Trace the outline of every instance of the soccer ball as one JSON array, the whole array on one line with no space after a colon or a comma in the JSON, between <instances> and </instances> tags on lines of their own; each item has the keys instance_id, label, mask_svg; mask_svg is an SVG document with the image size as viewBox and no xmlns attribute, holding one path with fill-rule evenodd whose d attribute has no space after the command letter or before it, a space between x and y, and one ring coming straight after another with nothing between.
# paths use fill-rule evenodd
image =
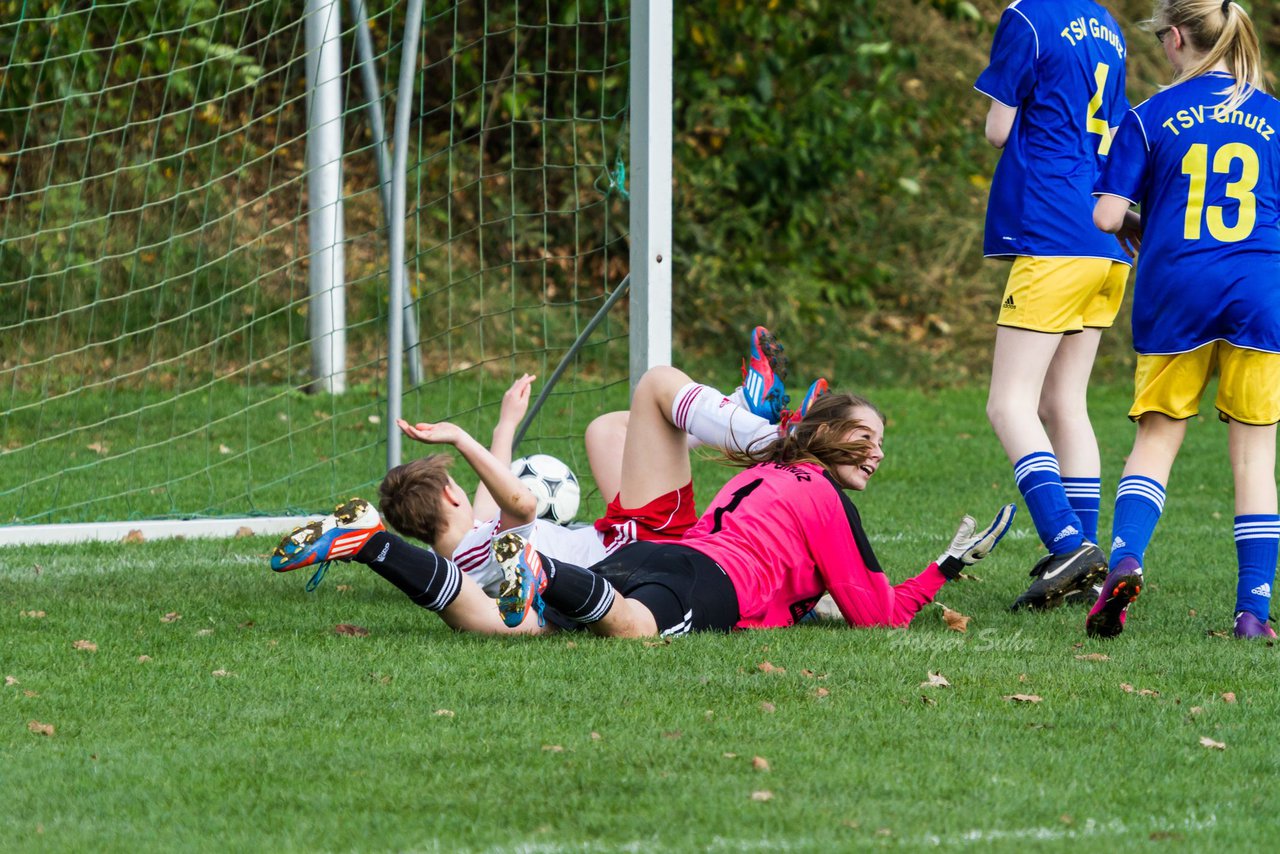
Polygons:
<instances>
[{"instance_id":1,"label":"soccer ball","mask_svg":"<svg viewBox=\"0 0 1280 854\"><path fill-rule=\"evenodd\" d=\"M573 520L578 510L580 499L580 487L576 477L566 464L554 457L544 454L535 454L514 460L511 465L512 471L537 498L537 517L559 524L565 524Z\"/></svg>"}]
</instances>

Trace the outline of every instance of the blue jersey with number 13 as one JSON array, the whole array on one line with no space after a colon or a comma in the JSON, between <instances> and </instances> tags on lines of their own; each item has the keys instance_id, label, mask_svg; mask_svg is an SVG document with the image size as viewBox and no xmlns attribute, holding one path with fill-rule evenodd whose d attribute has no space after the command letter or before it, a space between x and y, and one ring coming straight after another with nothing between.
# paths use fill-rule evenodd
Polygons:
<instances>
[{"instance_id":1,"label":"blue jersey with number 13","mask_svg":"<svg viewBox=\"0 0 1280 854\"><path fill-rule=\"evenodd\" d=\"M1280 101L1256 90L1230 114L1218 108L1234 81L1228 74L1214 72L1174 85L1131 110L1122 122L1095 192L1117 196L1142 205L1143 237L1134 290L1133 326L1135 350L1143 354L1183 353L1219 339L1240 347L1280 353Z\"/></svg>"},{"instance_id":2,"label":"blue jersey with number 13","mask_svg":"<svg viewBox=\"0 0 1280 854\"><path fill-rule=\"evenodd\" d=\"M1100 257L1129 263L1116 238L1093 228L1091 191L1111 142L1111 132L1130 105L1124 95L1126 47L1118 25L1105 8L1089 0L1017 0L1004 11L992 44L990 63L976 81L975 88L997 102L1019 110L993 177L986 221L984 255L997 257L1028 256Z\"/></svg>"}]
</instances>

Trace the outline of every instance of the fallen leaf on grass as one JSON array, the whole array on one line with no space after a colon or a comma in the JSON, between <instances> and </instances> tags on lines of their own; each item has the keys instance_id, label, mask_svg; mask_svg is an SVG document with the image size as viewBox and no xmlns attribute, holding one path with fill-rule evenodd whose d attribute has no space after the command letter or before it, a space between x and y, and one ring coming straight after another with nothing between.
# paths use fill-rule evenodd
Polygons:
<instances>
[{"instance_id":1,"label":"fallen leaf on grass","mask_svg":"<svg viewBox=\"0 0 1280 854\"><path fill-rule=\"evenodd\" d=\"M1197 616L1197 612L1196 609L1189 609L1188 612L1188 616L1193 617Z\"/></svg>"},{"instance_id":2,"label":"fallen leaf on grass","mask_svg":"<svg viewBox=\"0 0 1280 854\"><path fill-rule=\"evenodd\" d=\"M929 671L927 681L920 683L920 687L951 687L951 683L940 673Z\"/></svg>"},{"instance_id":3,"label":"fallen leaf on grass","mask_svg":"<svg viewBox=\"0 0 1280 854\"><path fill-rule=\"evenodd\" d=\"M1207 630L1206 634L1208 637L1221 638L1227 638L1229 634L1225 631L1219 630Z\"/></svg>"},{"instance_id":4,"label":"fallen leaf on grass","mask_svg":"<svg viewBox=\"0 0 1280 854\"><path fill-rule=\"evenodd\" d=\"M767 713L773 713L776 711L776 707L773 703L765 701L760 704L761 711Z\"/></svg>"},{"instance_id":5,"label":"fallen leaf on grass","mask_svg":"<svg viewBox=\"0 0 1280 854\"><path fill-rule=\"evenodd\" d=\"M802 669L801 674L806 677L821 680L827 679L829 675L828 673L823 673L819 674L810 669Z\"/></svg>"},{"instance_id":6,"label":"fallen leaf on grass","mask_svg":"<svg viewBox=\"0 0 1280 854\"><path fill-rule=\"evenodd\" d=\"M841 821L841 825L848 828L853 829L860 829L860 823L855 820L846 819Z\"/></svg>"},{"instance_id":7,"label":"fallen leaf on grass","mask_svg":"<svg viewBox=\"0 0 1280 854\"><path fill-rule=\"evenodd\" d=\"M90 652L97 652L98 648L97 644L88 640L76 640L72 645L74 649Z\"/></svg>"},{"instance_id":8,"label":"fallen leaf on grass","mask_svg":"<svg viewBox=\"0 0 1280 854\"><path fill-rule=\"evenodd\" d=\"M140 663L144 663L152 661L152 658L148 655L143 654L137 657L137 661Z\"/></svg>"},{"instance_id":9,"label":"fallen leaf on grass","mask_svg":"<svg viewBox=\"0 0 1280 854\"><path fill-rule=\"evenodd\" d=\"M1199 744L1209 749L1224 750L1226 749L1226 744L1208 737L1202 736L1199 740Z\"/></svg>"},{"instance_id":10,"label":"fallen leaf on grass","mask_svg":"<svg viewBox=\"0 0 1280 854\"><path fill-rule=\"evenodd\" d=\"M353 588L352 585L346 584L340 584L335 587L335 591L342 593L350 592Z\"/></svg>"},{"instance_id":11,"label":"fallen leaf on grass","mask_svg":"<svg viewBox=\"0 0 1280 854\"><path fill-rule=\"evenodd\" d=\"M241 526L237 528L235 535L236 538L246 538L254 536L253 530L247 526Z\"/></svg>"},{"instance_id":12,"label":"fallen leaf on grass","mask_svg":"<svg viewBox=\"0 0 1280 854\"><path fill-rule=\"evenodd\" d=\"M1137 693L1140 696L1148 696L1155 697L1160 696L1160 692L1155 690L1149 689L1139 689Z\"/></svg>"},{"instance_id":13,"label":"fallen leaf on grass","mask_svg":"<svg viewBox=\"0 0 1280 854\"><path fill-rule=\"evenodd\" d=\"M140 529L133 529L128 532L121 540L122 543L131 544L143 543L147 540Z\"/></svg>"},{"instance_id":14,"label":"fallen leaf on grass","mask_svg":"<svg viewBox=\"0 0 1280 854\"><path fill-rule=\"evenodd\" d=\"M1042 696L1031 694L1013 694L1002 696L1004 700L1013 702L1037 704L1043 701Z\"/></svg>"},{"instance_id":15,"label":"fallen leaf on grass","mask_svg":"<svg viewBox=\"0 0 1280 854\"><path fill-rule=\"evenodd\" d=\"M751 793L750 798L752 801L759 802L764 802L771 801L774 797L772 792L767 790L758 790Z\"/></svg>"},{"instance_id":16,"label":"fallen leaf on grass","mask_svg":"<svg viewBox=\"0 0 1280 854\"><path fill-rule=\"evenodd\" d=\"M236 675L234 672L231 672L224 669L219 669L212 672L212 676L221 678L224 677L232 677Z\"/></svg>"},{"instance_id":17,"label":"fallen leaf on grass","mask_svg":"<svg viewBox=\"0 0 1280 854\"><path fill-rule=\"evenodd\" d=\"M32 610L30 611L20 611L20 617L38 619L46 617L46 612L42 610Z\"/></svg>"},{"instance_id":18,"label":"fallen leaf on grass","mask_svg":"<svg viewBox=\"0 0 1280 854\"><path fill-rule=\"evenodd\" d=\"M1223 701L1229 704L1237 703L1237 699L1234 692L1225 692L1220 695Z\"/></svg>"},{"instance_id":19,"label":"fallen leaf on grass","mask_svg":"<svg viewBox=\"0 0 1280 854\"><path fill-rule=\"evenodd\" d=\"M766 660L761 662L757 666L758 670L763 673L775 673L782 674L786 673L786 668L777 666Z\"/></svg>"},{"instance_id":20,"label":"fallen leaf on grass","mask_svg":"<svg viewBox=\"0 0 1280 854\"><path fill-rule=\"evenodd\" d=\"M683 734L681 730L674 730L661 733L661 737L668 740L677 740L681 738Z\"/></svg>"},{"instance_id":21,"label":"fallen leaf on grass","mask_svg":"<svg viewBox=\"0 0 1280 854\"><path fill-rule=\"evenodd\" d=\"M47 736L52 736L56 733L53 725L40 722L35 720L28 721L28 729L31 733Z\"/></svg>"},{"instance_id":22,"label":"fallen leaf on grass","mask_svg":"<svg viewBox=\"0 0 1280 854\"><path fill-rule=\"evenodd\" d=\"M222 455L229 455L232 453L232 449L224 444L219 444L219 453Z\"/></svg>"},{"instance_id":23,"label":"fallen leaf on grass","mask_svg":"<svg viewBox=\"0 0 1280 854\"><path fill-rule=\"evenodd\" d=\"M545 752L552 752L556 753L563 752L564 750L563 746L559 745L543 745L541 749Z\"/></svg>"},{"instance_id":24,"label":"fallen leaf on grass","mask_svg":"<svg viewBox=\"0 0 1280 854\"><path fill-rule=\"evenodd\" d=\"M90 450L99 455L106 455L109 451L109 446L105 443L99 442L95 442L86 446L86 449Z\"/></svg>"},{"instance_id":25,"label":"fallen leaf on grass","mask_svg":"<svg viewBox=\"0 0 1280 854\"><path fill-rule=\"evenodd\" d=\"M254 621L250 620L238 624L237 628L242 629L246 629L253 628L256 624Z\"/></svg>"},{"instance_id":26,"label":"fallen leaf on grass","mask_svg":"<svg viewBox=\"0 0 1280 854\"><path fill-rule=\"evenodd\" d=\"M824 698L829 696L830 692L828 689L821 687L817 687L814 692L814 695L818 698Z\"/></svg>"},{"instance_id":27,"label":"fallen leaf on grass","mask_svg":"<svg viewBox=\"0 0 1280 854\"><path fill-rule=\"evenodd\" d=\"M24 690L23 693L24 696L30 698L35 698L40 696L38 692L30 690Z\"/></svg>"},{"instance_id":28,"label":"fallen leaf on grass","mask_svg":"<svg viewBox=\"0 0 1280 854\"><path fill-rule=\"evenodd\" d=\"M726 752L722 754L723 758L729 759L733 759L737 758L737 754L732 752Z\"/></svg>"},{"instance_id":29,"label":"fallen leaf on grass","mask_svg":"<svg viewBox=\"0 0 1280 854\"><path fill-rule=\"evenodd\" d=\"M1108 661L1111 659L1108 655L1100 653L1091 653L1087 654L1074 656L1076 660L1087 661Z\"/></svg>"},{"instance_id":30,"label":"fallen leaf on grass","mask_svg":"<svg viewBox=\"0 0 1280 854\"><path fill-rule=\"evenodd\" d=\"M601 741L603 737L599 732L593 731L590 734L590 739L593 741Z\"/></svg>"},{"instance_id":31,"label":"fallen leaf on grass","mask_svg":"<svg viewBox=\"0 0 1280 854\"><path fill-rule=\"evenodd\" d=\"M211 628L203 628L195 632L195 636L209 636L215 633L215 630Z\"/></svg>"},{"instance_id":32,"label":"fallen leaf on grass","mask_svg":"<svg viewBox=\"0 0 1280 854\"><path fill-rule=\"evenodd\" d=\"M920 698L923 704L927 706L931 706L936 705L936 700L925 695L921 695Z\"/></svg>"},{"instance_id":33,"label":"fallen leaf on grass","mask_svg":"<svg viewBox=\"0 0 1280 854\"><path fill-rule=\"evenodd\" d=\"M171 623L181 619L182 615L177 612L168 612L159 619L163 623Z\"/></svg>"},{"instance_id":34,"label":"fallen leaf on grass","mask_svg":"<svg viewBox=\"0 0 1280 854\"><path fill-rule=\"evenodd\" d=\"M959 612L954 610L943 604L939 603L942 608L942 616L947 629L954 631L963 633L967 632L968 624L971 618Z\"/></svg>"},{"instance_id":35,"label":"fallen leaf on grass","mask_svg":"<svg viewBox=\"0 0 1280 854\"><path fill-rule=\"evenodd\" d=\"M752 766L755 771L766 772L771 771L769 763L764 757L758 756L754 756L752 762Z\"/></svg>"},{"instance_id":36,"label":"fallen leaf on grass","mask_svg":"<svg viewBox=\"0 0 1280 854\"><path fill-rule=\"evenodd\" d=\"M20 684L18 679L11 675L5 675L5 686L8 687Z\"/></svg>"},{"instance_id":37,"label":"fallen leaf on grass","mask_svg":"<svg viewBox=\"0 0 1280 854\"><path fill-rule=\"evenodd\" d=\"M448 709L442 709L444 708L435 710L435 716L448 717L450 718L455 717L455 711Z\"/></svg>"},{"instance_id":38,"label":"fallen leaf on grass","mask_svg":"<svg viewBox=\"0 0 1280 854\"><path fill-rule=\"evenodd\" d=\"M1189 709L1191 715L1198 715L1204 712L1203 707L1198 706L1194 706Z\"/></svg>"},{"instance_id":39,"label":"fallen leaf on grass","mask_svg":"<svg viewBox=\"0 0 1280 854\"><path fill-rule=\"evenodd\" d=\"M359 637L364 637L369 635L369 630L362 626L351 624L337 624L334 628L334 633L340 635Z\"/></svg>"}]
</instances>

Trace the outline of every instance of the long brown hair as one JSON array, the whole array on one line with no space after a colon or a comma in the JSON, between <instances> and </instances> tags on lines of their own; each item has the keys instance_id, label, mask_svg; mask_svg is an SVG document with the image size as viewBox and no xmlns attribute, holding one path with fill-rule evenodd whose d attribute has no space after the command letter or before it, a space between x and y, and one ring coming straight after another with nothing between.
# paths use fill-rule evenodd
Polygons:
<instances>
[{"instance_id":1,"label":"long brown hair","mask_svg":"<svg viewBox=\"0 0 1280 854\"><path fill-rule=\"evenodd\" d=\"M1205 74L1220 63L1227 67L1234 78L1234 85L1220 93L1228 97L1216 109L1229 112L1239 107L1253 90L1265 91L1259 41L1250 17L1238 3L1218 0L1156 0L1152 17L1145 25L1158 33L1166 28L1175 27L1197 52L1203 53L1202 58L1192 66L1184 69L1175 76L1174 83Z\"/></svg>"},{"instance_id":2,"label":"long brown hair","mask_svg":"<svg viewBox=\"0 0 1280 854\"><path fill-rule=\"evenodd\" d=\"M763 463L792 464L802 462L818 463L829 470L842 465L859 465L867 460L875 447L867 440L843 441L852 429L867 425L855 415L859 408L871 409L883 422L885 416L874 404L857 394L831 392L814 401L803 419L792 430L776 440L757 441L743 451L726 450L725 455L732 463L747 466Z\"/></svg>"}]
</instances>

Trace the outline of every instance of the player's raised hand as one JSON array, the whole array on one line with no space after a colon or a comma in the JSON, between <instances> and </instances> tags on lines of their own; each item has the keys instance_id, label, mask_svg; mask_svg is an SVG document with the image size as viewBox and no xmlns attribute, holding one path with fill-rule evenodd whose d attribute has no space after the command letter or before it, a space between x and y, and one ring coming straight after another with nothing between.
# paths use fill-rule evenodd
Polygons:
<instances>
[{"instance_id":1,"label":"player's raised hand","mask_svg":"<svg viewBox=\"0 0 1280 854\"><path fill-rule=\"evenodd\" d=\"M451 423L446 422L434 423L420 422L416 424L409 424L405 419L397 419L397 426L408 437L427 444L445 444L456 445L470 435L463 429Z\"/></svg>"},{"instance_id":2,"label":"player's raised hand","mask_svg":"<svg viewBox=\"0 0 1280 854\"><path fill-rule=\"evenodd\" d=\"M532 384L536 379L536 375L524 374L512 384L508 390L504 393L500 408L499 422L513 425L518 423L524 416L528 409Z\"/></svg>"}]
</instances>

